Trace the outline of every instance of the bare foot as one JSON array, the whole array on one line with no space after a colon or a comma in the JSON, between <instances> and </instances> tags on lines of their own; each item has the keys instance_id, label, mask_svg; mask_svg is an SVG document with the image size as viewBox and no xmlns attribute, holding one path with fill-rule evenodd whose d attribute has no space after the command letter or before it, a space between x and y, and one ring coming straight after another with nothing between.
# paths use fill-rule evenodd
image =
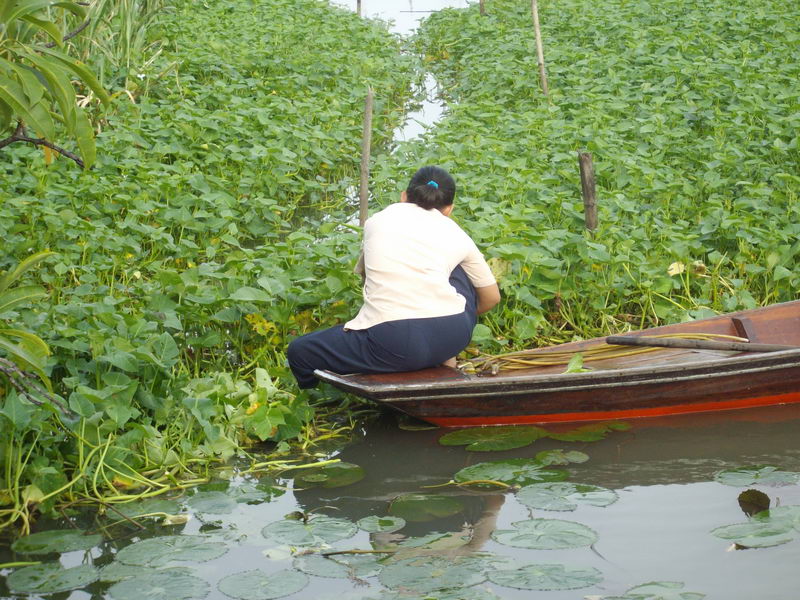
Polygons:
<instances>
[{"instance_id":1,"label":"bare foot","mask_svg":"<svg viewBox=\"0 0 800 600\"><path fill-rule=\"evenodd\" d=\"M450 367L455 368L457 367L456 357L453 357L442 363L442 366Z\"/></svg>"}]
</instances>

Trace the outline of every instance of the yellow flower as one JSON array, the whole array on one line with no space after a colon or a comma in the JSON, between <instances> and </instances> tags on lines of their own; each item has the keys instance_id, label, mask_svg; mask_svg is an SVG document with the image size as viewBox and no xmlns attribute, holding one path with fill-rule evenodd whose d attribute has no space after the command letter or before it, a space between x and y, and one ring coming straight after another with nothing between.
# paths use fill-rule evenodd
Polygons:
<instances>
[{"instance_id":1,"label":"yellow flower","mask_svg":"<svg viewBox=\"0 0 800 600\"><path fill-rule=\"evenodd\" d=\"M259 402L258 402L251 404L246 410L246 414L249 415L253 414L261 405Z\"/></svg>"}]
</instances>

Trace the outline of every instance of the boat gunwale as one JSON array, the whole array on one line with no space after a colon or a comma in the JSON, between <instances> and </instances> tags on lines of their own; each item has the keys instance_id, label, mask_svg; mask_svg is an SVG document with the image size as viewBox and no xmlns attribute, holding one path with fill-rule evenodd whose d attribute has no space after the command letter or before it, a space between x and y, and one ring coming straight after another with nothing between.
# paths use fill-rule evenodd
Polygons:
<instances>
[{"instance_id":1,"label":"boat gunwale","mask_svg":"<svg viewBox=\"0 0 800 600\"><path fill-rule=\"evenodd\" d=\"M669 375L677 371L683 373L671 381L691 380L701 377L728 377L740 374L782 369L800 365L800 348L766 353L744 354L737 352L732 355L701 361L671 363L655 367L651 365L577 373L533 374L503 376L499 377L466 375L464 379L435 380L418 383L355 383L350 375L342 375L323 370L315 370L315 375L323 381L356 390L360 393L372 395L373 399L402 400L402 398L390 398L390 394L455 389L460 390L459 397L466 393L475 396L496 394L499 387L512 388L538 383L544 386L541 392L548 392L651 384L665 381L662 375ZM517 389L516 393L530 393L531 388ZM436 394L430 398L446 398L448 394ZM721 372L713 373L714 367L725 367ZM514 389L503 389L503 393L514 394ZM776 358L778 363L759 367L765 362L776 363ZM738 366L751 367L735 371ZM549 387L561 383L561 388ZM649 375L654 379L641 380ZM424 399L421 395L412 399ZM592 383L591 379L601 379ZM481 388L487 389L483 394Z\"/></svg>"}]
</instances>

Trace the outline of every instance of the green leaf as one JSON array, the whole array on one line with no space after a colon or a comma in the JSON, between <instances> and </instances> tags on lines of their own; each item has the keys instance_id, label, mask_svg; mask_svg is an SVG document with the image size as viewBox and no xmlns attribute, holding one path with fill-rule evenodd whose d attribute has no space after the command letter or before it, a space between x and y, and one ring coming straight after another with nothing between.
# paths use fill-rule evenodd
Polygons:
<instances>
[{"instance_id":1,"label":"green leaf","mask_svg":"<svg viewBox=\"0 0 800 600\"><path fill-rule=\"evenodd\" d=\"M98 534L88 535L82 531L72 529L68 530L51 530L39 532L17 539L11 546L12 550L21 554L34 555L69 552L79 550L89 550L102 542L103 537Z\"/></svg>"},{"instance_id":2,"label":"green leaf","mask_svg":"<svg viewBox=\"0 0 800 600\"><path fill-rule=\"evenodd\" d=\"M272 297L264 291L253 287L243 286L230 295L229 299L244 302L272 302Z\"/></svg>"},{"instance_id":3,"label":"green leaf","mask_svg":"<svg viewBox=\"0 0 800 600\"><path fill-rule=\"evenodd\" d=\"M379 573L383 565L379 562L379 558L375 556L344 555L325 557L321 555L312 554L300 556L293 561L294 568L310 575L321 577L347 579L372 577Z\"/></svg>"},{"instance_id":4,"label":"green leaf","mask_svg":"<svg viewBox=\"0 0 800 600\"><path fill-rule=\"evenodd\" d=\"M355 464L346 462L339 462L316 468L305 469L297 473L295 477L295 485L307 488L319 486L328 489L343 487L361 480L365 477L365 472L363 468Z\"/></svg>"},{"instance_id":5,"label":"green leaf","mask_svg":"<svg viewBox=\"0 0 800 600\"><path fill-rule=\"evenodd\" d=\"M471 557L420 556L397 561L386 566L379 574L379 580L385 586L391 589L399 589L412 591L418 594L429 594L442 590L450 590L463 588L478 584L485 581L485 563L479 559Z\"/></svg>"},{"instance_id":6,"label":"green leaf","mask_svg":"<svg viewBox=\"0 0 800 600\"><path fill-rule=\"evenodd\" d=\"M46 563L27 567L13 571L6 579L6 584L11 592L15 594L53 594L82 588L98 579L98 571L93 566L83 565L65 569L58 563Z\"/></svg>"},{"instance_id":7,"label":"green leaf","mask_svg":"<svg viewBox=\"0 0 800 600\"><path fill-rule=\"evenodd\" d=\"M499 426L495 427L472 428L454 431L439 437L439 443L446 446L461 445L467 445L466 449L470 451L499 451L523 447L529 445L539 438L547 436L547 431L536 426Z\"/></svg>"},{"instance_id":8,"label":"green leaf","mask_svg":"<svg viewBox=\"0 0 800 600\"><path fill-rule=\"evenodd\" d=\"M730 486L744 487L758 484L762 485L771 486L792 485L800 482L800 473L779 470L777 467L769 465L752 465L723 470L718 472L714 476L715 481Z\"/></svg>"},{"instance_id":9,"label":"green leaf","mask_svg":"<svg viewBox=\"0 0 800 600\"><path fill-rule=\"evenodd\" d=\"M272 600L296 593L303 589L308 583L308 577L303 573L292 570L284 570L269 574L259 570L253 570L231 574L225 577L218 584L219 591L232 598L243 600Z\"/></svg>"},{"instance_id":10,"label":"green leaf","mask_svg":"<svg viewBox=\"0 0 800 600\"><path fill-rule=\"evenodd\" d=\"M583 452L577 451L567 451L560 449L553 449L540 452L535 455L535 460L543 465L549 466L554 465L561 465L578 464L583 463L589 460L589 456Z\"/></svg>"},{"instance_id":11,"label":"green leaf","mask_svg":"<svg viewBox=\"0 0 800 600\"><path fill-rule=\"evenodd\" d=\"M195 494L189 498L188 504L195 512L215 514L227 514L233 512L237 506L237 502L226 494L219 491L202 491Z\"/></svg>"},{"instance_id":12,"label":"green leaf","mask_svg":"<svg viewBox=\"0 0 800 600\"><path fill-rule=\"evenodd\" d=\"M125 579L111 586L108 590L109 597L114 600L200 600L208 595L210 588L209 584L197 576L165 569L160 571L146 572Z\"/></svg>"},{"instance_id":13,"label":"green leaf","mask_svg":"<svg viewBox=\"0 0 800 600\"><path fill-rule=\"evenodd\" d=\"M276 521L265 526L262 530L262 536L286 544L300 546L327 544L352 537L359 529L350 521L323 516L314 516L306 522L291 520Z\"/></svg>"},{"instance_id":14,"label":"green leaf","mask_svg":"<svg viewBox=\"0 0 800 600\"><path fill-rule=\"evenodd\" d=\"M746 548L761 548L781 545L794 540L794 529L791 522L778 520L770 520L768 521L753 521L719 527L711 531L712 535L726 540L730 540L739 546Z\"/></svg>"},{"instance_id":15,"label":"green leaf","mask_svg":"<svg viewBox=\"0 0 800 600\"><path fill-rule=\"evenodd\" d=\"M573 511L583 505L602 507L607 506L617 501L618 497L617 493L609 489L593 485L564 482L548 482L529 485L519 490L516 495L519 502L531 508L543 510L560 511Z\"/></svg>"},{"instance_id":16,"label":"green leaf","mask_svg":"<svg viewBox=\"0 0 800 600\"><path fill-rule=\"evenodd\" d=\"M42 261L56 253L49 251L43 251L31 255L18 263L16 267L0 278L0 294L6 290L26 272Z\"/></svg>"},{"instance_id":17,"label":"green leaf","mask_svg":"<svg viewBox=\"0 0 800 600\"><path fill-rule=\"evenodd\" d=\"M369 533L377 533L381 532L386 533L397 531L405 527L406 522L403 518L395 516L385 516L381 517L373 515L358 520L357 524L360 529Z\"/></svg>"},{"instance_id":18,"label":"green leaf","mask_svg":"<svg viewBox=\"0 0 800 600\"><path fill-rule=\"evenodd\" d=\"M47 296L45 289L40 286L22 286L0 293L0 314L13 309L15 307Z\"/></svg>"},{"instance_id":19,"label":"green leaf","mask_svg":"<svg viewBox=\"0 0 800 600\"><path fill-rule=\"evenodd\" d=\"M47 139L52 139L55 135L55 126L48 114L43 120L41 114L35 111L35 105L30 105L27 100L27 97L21 85L10 79L0 75L0 100L8 104L23 121L34 129L40 137Z\"/></svg>"},{"instance_id":20,"label":"green leaf","mask_svg":"<svg viewBox=\"0 0 800 600\"><path fill-rule=\"evenodd\" d=\"M206 537L195 535L185 535L181 536L164 536L145 539L134 543L119 550L115 559L123 564L153 567L163 566L173 561L184 561L201 562L218 558L227 552L227 547L223 543L213 541Z\"/></svg>"},{"instance_id":21,"label":"green leaf","mask_svg":"<svg viewBox=\"0 0 800 600\"><path fill-rule=\"evenodd\" d=\"M553 481L562 481L568 477L568 472L558 469L548 469L535 460L523 458L479 463L460 470L453 476L456 482L463 483L473 481L498 481L510 485L522 486L540 482ZM490 484L483 485L491 488Z\"/></svg>"},{"instance_id":22,"label":"green leaf","mask_svg":"<svg viewBox=\"0 0 800 600\"><path fill-rule=\"evenodd\" d=\"M598 538L596 533L588 527L576 522L553 519L533 519L513 523L514 529L499 529L493 532L491 536L495 541L506 545L523 548L544 550L573 548L590 546L596 542Z\"/></svg>"},{"instance_id":23,"label":"green leaf","mask_svg":"<svg viewBox=\"0 0 800 600\"><path fill-rule=\"evenodd\" d=\"M398 496L390 503L389 510L390 514L410 522L425 522L461 513L464 509L463 504L455 498L447 496L428 494L409 493Z\"/></svg>"},{"instance_id":24,"label":"green leaf","mask_svg":"<svg viewBox=\"0 0 800 600\"><path fill-rule=\"evenodd\" d=\"M502 570L489 572L488 576L490 581L498 585L519 589L547 591L579 589L589 587L597 584L604 579L600 571L592 567L572 567L561 564L531 564L512 570Z\"/></svg>"}]
</instances>

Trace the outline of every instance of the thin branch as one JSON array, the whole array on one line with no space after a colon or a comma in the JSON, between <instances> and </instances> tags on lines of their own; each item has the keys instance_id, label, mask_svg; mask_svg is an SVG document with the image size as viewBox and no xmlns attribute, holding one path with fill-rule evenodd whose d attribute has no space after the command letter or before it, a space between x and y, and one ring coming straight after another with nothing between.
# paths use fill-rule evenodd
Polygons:
<instances>
[{"instance_id":1,"label":"thin branch","mask_svg":"<svg viewBox=\"0 0 800 600\"><path fill-rule=\"evenodd\" d=\"M44 146L75 161L81 168L85 168L84 162L76 154L58 146L43 138L32 138L25 135L25 129L24 124L20 121L14 134L7 138L0 140L0 149L13 143L18 141L30 143L39 146Z\"/></svg>"},{"instance_id":2,"label":"thin branch","mask_svg":"<svg viewBox=\"0 0 800 600\"><path fill-rule=\"evenodd\" d=\"M10 383L17 391L22 396L37 406L44 406L46 403L36 398L33 393L44 398L59 409L65 414L72 417L77 417L78 415L54 396L42 388L37 384L35 375L22 370L13 362L4 358L0 357L0 373L4 374Z\"/></svg>"},{"instance_id":3,"label":"thin branch","mask_svg":"<svg viewBox=\"0 0 800 600\"><path fill-rule=\"evenodd\" d=\"M62 38L62 43L76 36L89 26L91 22L91 19L86 19L79 27L72 31L68 33ZM50 42L43 45L46 48L52 48L58 45L54 42Z\"/></svg>"}]
</instances>

